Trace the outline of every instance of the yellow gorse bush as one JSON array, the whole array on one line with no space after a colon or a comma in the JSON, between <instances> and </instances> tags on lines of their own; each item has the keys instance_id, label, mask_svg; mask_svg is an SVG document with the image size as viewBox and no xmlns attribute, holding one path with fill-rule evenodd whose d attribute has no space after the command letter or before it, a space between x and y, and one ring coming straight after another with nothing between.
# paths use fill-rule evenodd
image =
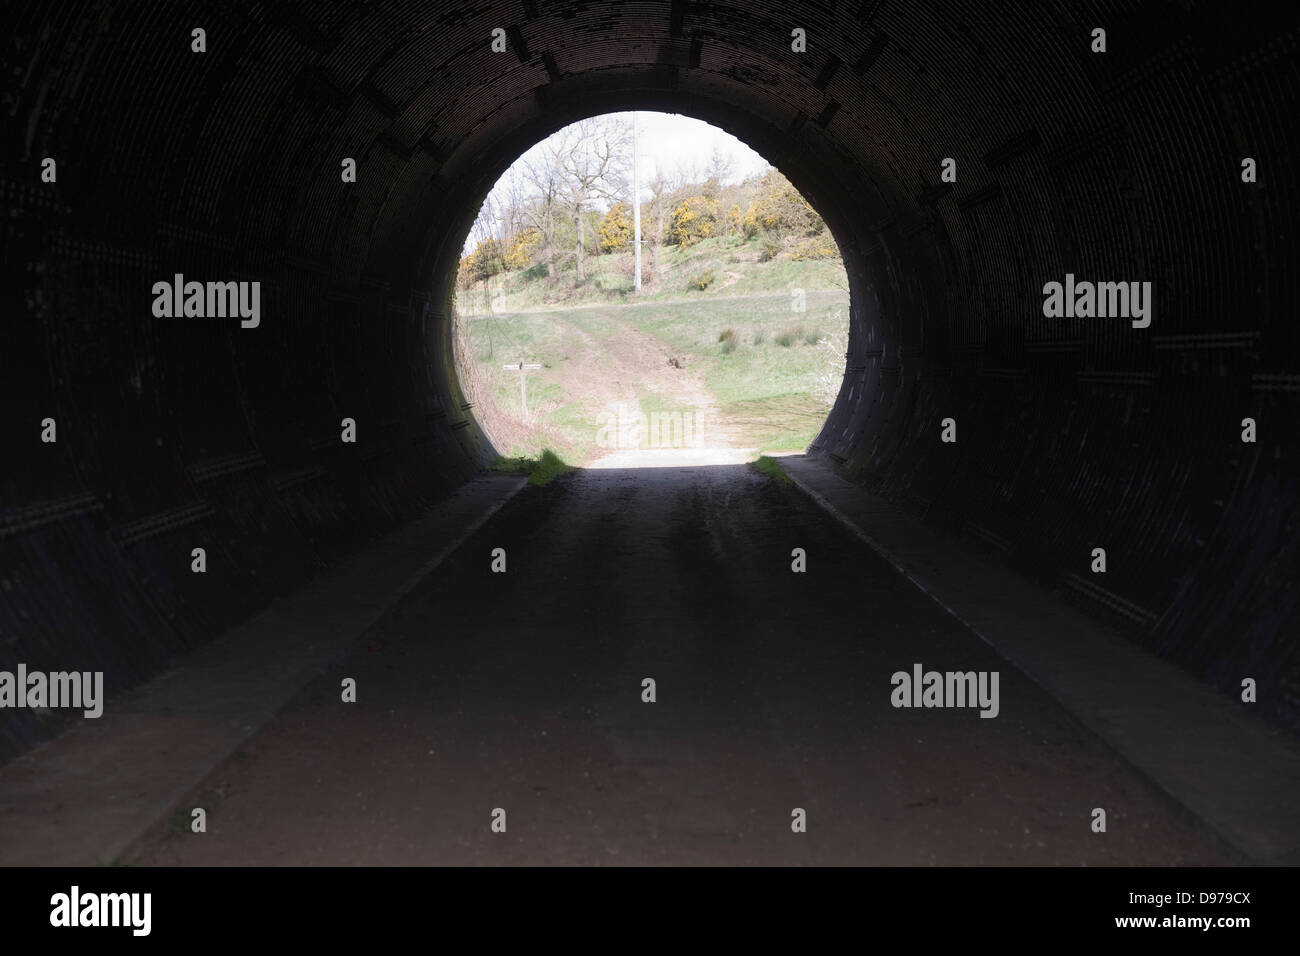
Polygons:
<instances>
[{"instance_id":1,"label":"yellow gorse bush","mask_svg":"<svg viewBox=\"0 0 1300 956\"><path fill-rule=\"evenodd\" d=\"M672 241L683 246L688 246L702 239L711 237L717 234L718 220L718 199L702 196L692 196L684 200L674 209L671 219L669 233Z\"/></svg>"},{"instance_id":2,"label":"yellow gorse bush","mask_svg":"<svg viewBox=\"0 0 1300 956\"><path fill-rule=\"evenodd\" d=\"M600 223L599 232L600 251L607 253L621 250L630 244L632 237L632 225L630 219L630 206L626 203L620 202L611 206Z\"/></svg>"}]
</instances>

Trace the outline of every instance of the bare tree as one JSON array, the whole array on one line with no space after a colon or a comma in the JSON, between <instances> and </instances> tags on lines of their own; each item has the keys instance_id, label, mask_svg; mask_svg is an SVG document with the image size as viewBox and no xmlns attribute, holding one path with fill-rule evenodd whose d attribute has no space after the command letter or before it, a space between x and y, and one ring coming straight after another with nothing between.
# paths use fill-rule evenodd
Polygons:
<instances>
[{"instance_id":1,"label":"bare tree","mask_svg":"<svg viewBox=\"0 0 1300 956\"><path fill-rule=\"evenodd\" d=\"M555 167L545 153L513 168L508 188L511 205L518 209L521 220L537 231L541 237L540 254L546 266L548 278L553 276L556 247L556 215L560 204L563 185Z\"/></svg>"},{"instance_id":2,"label":"bare tree","mask_svg":"<svg viewBox=\"0 0 1300 956\"><path fill-rule=\"evenodd\" d=\"M704 181L704 190L706 194L716 194L732 178L734 171L734 160L715 145L706 167Z\"/></svg>"},{"instance_id":3,"label":"bare tree","mask_svg":"<svg viewBox=\"0 0 1300 956\"><path fill-rule=\"evenodd\" d=\"M585 226L584 211L598 199L613 202L623 199L627 193L630 156L631 127L627 118L619 116L601 116L580 121L565 128L548 140L545 154L560 180L564 205L574 222L576 235L575 260L578 281L585 279Z\"/></svg>"},{"instance_id":4,"label":"bare tree","mask_svg":"<svg viewBox=\"0 0 1300 956\"><path fill-rule=\"evenodd\" d=\"M672 209L690 190L692 184L698 182L699 175L695 164L680 159L670 171L657 167L653 180L648 184L651 194L650 208L649 212L656 222L655 244L662 244L665 236L665 221L671 214Z\"/></svg>"},{"instance_id":5,"label":"bare tree","mask_svg":"<svg viewBox=\"0 0 1300 956\"><path fill-rule=\"evenodd\" d=\"M490 194L479 211L471 228L467 243L474 243L469 253L472 258L472 268L457 277L467 289L480 279L483 283L484 309L490 312L490 298L489 279L504 269L503 243L498 239L503 214L499 200Z\"/></svg>"},{"instance_id":6,"label":"bare tree","mask_svg":"<svg viewBox=\"0 0 1300 956\"><path fill-rule=\"evenodd\" d=\"M651 195L648 212L656 222L654 241L656 245L662 243L667 195L671 187L668 179L658 167L654 177L648 186Z\"/></svg>"}]
</instances>

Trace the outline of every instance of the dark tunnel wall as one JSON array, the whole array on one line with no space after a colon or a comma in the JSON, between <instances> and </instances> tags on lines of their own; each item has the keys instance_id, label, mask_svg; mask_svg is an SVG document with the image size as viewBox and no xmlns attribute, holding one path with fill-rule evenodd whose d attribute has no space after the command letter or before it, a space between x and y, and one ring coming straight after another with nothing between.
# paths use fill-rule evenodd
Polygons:
<instances>
[{"instance_id":1,"label":"dark tunnel wall","mask_svg":"<svg viewBox=\"0 0 1300 956\"><path fill-rule=\"evenodd\" d=\"M495 177L534 140L582 115L633 108L681 111L730 129L779 165L831 223L851 276L852 331L844 389L815 447L846 475L1038 581L1231 694L1245 675L1259 680L1261 708L1287 725L1300 725L1297 397L1300 391L1294 228L1298 82L1295 13L1211 3L729 2L122 2L24 4L12 13L5 55L3 474L0 480L0 668L103 669L112 690L135 683L447 494L493 455L454 379L448 316L450 278L467 228ZM177 272L195 280L262 282L261 325L247 330L231 319L154 317L152 286ZM1043 285L1069 273L1088 281L1151 281L1153 320L1044 318ZM25 711L6 715L0 758L47 734L52 719ZM208 549L208 573L190 573L193 547ZM1092 548L1107 549L1108 573L1090 573ZM357 420L357 444L339 442L342 418ZM1245 416L1258 419L1258 443L1241 442ZM955 418L958 442L940 442L940 421ZM357 183L340 181L343 158L357 159ZM1107 29L1107 52L1091 52L1093 27ZM1242 158L1258 161L1258 182L1242 182ZM957 182L940 181L943 158L957 160ZM42 443L42 419L56 419L57 443ZM57 182L41 182L43 158L57 160ZM791 51L793 28L806 30L807 52ZM490 50L493 28L506 30L506 52ZM202 27L208 50L191 51L191 30Z\"/></svg>"}]
</instances>

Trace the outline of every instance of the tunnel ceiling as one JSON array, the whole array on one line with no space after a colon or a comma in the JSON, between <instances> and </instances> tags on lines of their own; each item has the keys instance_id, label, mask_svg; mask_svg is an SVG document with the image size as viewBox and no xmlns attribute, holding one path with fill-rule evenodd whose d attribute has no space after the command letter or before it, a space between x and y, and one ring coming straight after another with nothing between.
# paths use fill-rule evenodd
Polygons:
<instances>
[{"instance_id":1,"label":"tunnel ceiling","mask_svg":"<svg viewBox=\"0 0 1300 956\"><path fill-rule=\"evenodd\" d=\"M440 2L108 3L28 3L10 14L6 59L4 443L4 654L51 653L85 669L89 652L121 687L252 611L454 488L492 455L454 378L447 310L449 284L465 233L493 180L532 142L582 115L637 108L684 112L731 130L779 166L825 215L844 254L853 294L845 387L815 448L847 476L1010 565L1227 690L1246 674L1270 682L1266 710L1291 722L1297 711L1297 362L1295 253L1296 21L1281 5L1109 2ZM178 273L202 281L260 281L261 323L154 316L152 285ZM1044 316L1044 283L1151 282L1152 322ZM199 585L189 573L189 548L202 545L220 557ZM357 444L338 442L343 417L357 421ZM1094 548L1107 549L1107 573L1090 572ZM1258 441L1241 441L1244 417L1258 419ZM57 443L41 442L44 419L57 421ZM356 159L357 182L342 182L343 159ZM1244 158L1257 161L1257 181L1242 182ZM57 161L56 182L42 181L43 159ZM1106 30L1106 52L1093 52L1095 28ZM948 417L958 440L940 441Z\"/></svg>"}]
</instances>

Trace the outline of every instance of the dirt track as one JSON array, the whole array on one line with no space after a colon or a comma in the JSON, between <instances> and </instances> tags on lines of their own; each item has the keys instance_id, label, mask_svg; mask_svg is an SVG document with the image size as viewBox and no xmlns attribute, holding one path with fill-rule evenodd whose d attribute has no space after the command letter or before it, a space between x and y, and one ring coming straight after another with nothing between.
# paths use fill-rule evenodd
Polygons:
<instances>
[{"instance_id":1,"label":"dirt track","mask_svg":"<svg viewBox=\"0 0 1300 956\"><path fill-rule=\"evenodd\" d=\"M1131 773L1077 731L1057 706L793 489L776 485L742 465L590 470L518 496L439 569L355 657L323 676L200 788L210 817L207 834L161 833L134 849L127 861L149 864L751 864L1152 864L1224 862ZM939 670L1000 670L1001 714L986 720L970 709L894 709L889 675L916 662ZM1095 835L1088 826L1094 806L1108 809L1108 833ZM357 678L358 703L339 701L343 677ZM490 551L507 549L508 573L490 573ZM808 551L807 574L789 570L794 546ZM807 833L791 833L791 810L807 810ZM657 703L642 703L642 679L657 681ZM492 833L490 814L507 810L507 833Z\"/></svg>"},{"instance_id":2,"label":"dirt track","mask_svg":"<svg viewBox=\"0 0 1300 956\"><path fill-rule=\"evenodd\" d=\"M682 355L648 332L638 329L628 309L614 308L602 313L609 336L600 341L559 311L551 319L562 330L567 351L561 371L543 373L538 382L556 381L562 383L566 399L532 402L533 422L528 426L519 421L517 404L500 405L486 385L479 388L480 417L496 447L506 449L550 445L563 448L571 436L563 429L538 424L537 417L568 402L583 402L592 415L591 432L599 431L598 415L616 416L621 408L638 413L642 394L654 395L676 410L690 412L691 435L713 447L729 447L738 443L736 424L723 415L695 358ZM592 449L589 460L574 459L574 464L587 464L615 450L609 445ZM482 374L497 376L497 368L484 361Z\"/></svg>"}]
</instances>

